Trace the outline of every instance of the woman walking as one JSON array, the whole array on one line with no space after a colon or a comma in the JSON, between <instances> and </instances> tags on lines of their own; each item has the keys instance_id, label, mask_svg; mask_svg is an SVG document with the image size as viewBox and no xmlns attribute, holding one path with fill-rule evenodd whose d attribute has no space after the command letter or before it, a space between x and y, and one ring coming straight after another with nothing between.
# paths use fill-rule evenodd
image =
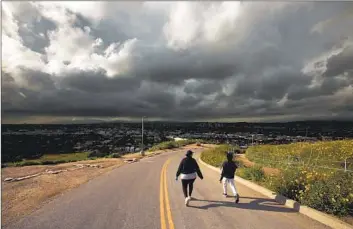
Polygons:
<instances>
[{"instance_id":1,"label":"woman walking","mask_svg":"<svg viewBox=\"0 0 353 229\"><path fill-rule=\"evenodd\" d=\"M233 160L233 154L230 152L228 152L227 155L227 161L225 161L222 165L222 170L220 178L220 180L218 181L222 182L223 180L223 194L226 198L228 196L227 193L227 183L229 184L231 189L233 193L235 198L235 202L238 203L239 201L239 195L236 189L236 187L234 181L235 173L237 168L238 168L236 164Z\"/></svg>"},{"instance_id":2,"label":"woman walking","mask_svg":"<svg viewBox=\"0 0 353 229\"><path fill-rule=\"evenodd\" d=\"M191 199L191 197L193 189L193 184L197 177L197 174L202 180L203 176L200 169L198 164L194 158L192 158L193 152L189 149L186 154L186 157L182 159L176 173L176 179L177 181L180 174L181 179L183 192L185 199L185 205L188 206L189 202Z\"/></svg>"}]
</instances>

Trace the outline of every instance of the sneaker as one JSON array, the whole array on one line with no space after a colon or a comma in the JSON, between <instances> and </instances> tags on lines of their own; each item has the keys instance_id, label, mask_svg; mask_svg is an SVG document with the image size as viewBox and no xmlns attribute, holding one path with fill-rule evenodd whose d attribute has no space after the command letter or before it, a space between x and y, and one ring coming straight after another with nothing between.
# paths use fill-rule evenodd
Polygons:
<instances>
[{"instance_id":1,"label":"sneaker","mask_svg":"<svg viewBox=\"0 0 353 229\"><path fill-rule=\"evenodd\" d=\"M228 197L227 193L223 193L223 195L226 199Z\"/></svg>"},{"instance_id":2,"label":"sneaker","mask_svg":"<svg viewBox=\"0 0 353 229\"><path fill-rule=\"evenodd\" d=\"M190 199L188 196L186 199L185 197L185 205L188 206Z\"/></svg>"},{"instance_id":3,"label":"sneaker","mask_svg":"<svg viewBox=\"0 0 353 229\"><path fill-rule=\"evenodd\" d=\"M238 203L239 201L239 194L236 194L235 198L235 202Z\"/></svg>"}]
</instances>

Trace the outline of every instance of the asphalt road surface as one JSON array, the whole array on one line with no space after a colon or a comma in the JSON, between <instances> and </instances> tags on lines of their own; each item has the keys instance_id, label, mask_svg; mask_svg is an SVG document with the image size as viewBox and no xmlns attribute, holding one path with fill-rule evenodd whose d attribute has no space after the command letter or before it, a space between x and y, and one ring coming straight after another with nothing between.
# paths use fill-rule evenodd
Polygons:
<instances>
[{"instance_id":1,"label":"asphalt road surface","mask_svg":"<svg viewBox=\"0 0 353 229\"><path fill-rule=\"evenodd\" d=\"M193 196L197 199L191 201L189 207L185 207L180 180L175 182L175 175L177 167L185 151L164 153L158 156L143 159L139 162L125 165L111 172L94 179L58 197L38 210L14 224L8 226L5 228L50 229L135 229L212 229L218 228L255 229L259 228L280 229L286 228L299 229L330 228L322 224L276 203L253 190L236 183L241 197L238 204L234 204L234 198L226 198L222 196L222 186L219 182L219 174L199 164L205 178L195 180Z\"/></svg>"}]
</instances>

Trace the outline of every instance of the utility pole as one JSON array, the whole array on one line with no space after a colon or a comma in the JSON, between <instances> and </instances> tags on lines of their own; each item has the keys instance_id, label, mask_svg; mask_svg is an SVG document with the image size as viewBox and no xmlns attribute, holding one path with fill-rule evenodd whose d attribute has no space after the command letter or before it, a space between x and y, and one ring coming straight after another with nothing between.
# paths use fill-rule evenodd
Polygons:
<instances>
[{"instance_id":1,"label":"utility pole","mask_svg":"<svg viewBox=\"0 0 353 229\"><path fill-rule=\"evenodd\" d=\"M143 116L142 119L142 137L141 141L142 139L141 150L141 156L144 156L144 117L146 116Z\"/></svg>"},{"instance_id":2,"label":"utility pole","mask_svg":"<svg viewBox=\"0 0 353 229\"><path fill-rule=\"evenodd\" d=\"M252 133L252 147L254 144L253 143L254 135Z\"/></svg>"}]
</instances>

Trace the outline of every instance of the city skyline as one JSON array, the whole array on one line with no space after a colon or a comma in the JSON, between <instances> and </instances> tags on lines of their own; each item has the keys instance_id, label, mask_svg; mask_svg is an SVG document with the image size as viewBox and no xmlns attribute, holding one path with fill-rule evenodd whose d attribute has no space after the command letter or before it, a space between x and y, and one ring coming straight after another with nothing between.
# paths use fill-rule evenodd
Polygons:
<instances>
[{"instance_id":1,"label":"city skyline","mask_svg":"<svg viewBox=\"0 0 353 229\"><path fill-rule=\"evenodd\" d=\"M353 30L353 2L347 2L45 2L2 2L2 115L2 123L65 123L128 120L138 121L143 116L147 116L147 120L176 121L246 122L280 122L310 120L353 120Z\"/></svg>"}]
</instances>

